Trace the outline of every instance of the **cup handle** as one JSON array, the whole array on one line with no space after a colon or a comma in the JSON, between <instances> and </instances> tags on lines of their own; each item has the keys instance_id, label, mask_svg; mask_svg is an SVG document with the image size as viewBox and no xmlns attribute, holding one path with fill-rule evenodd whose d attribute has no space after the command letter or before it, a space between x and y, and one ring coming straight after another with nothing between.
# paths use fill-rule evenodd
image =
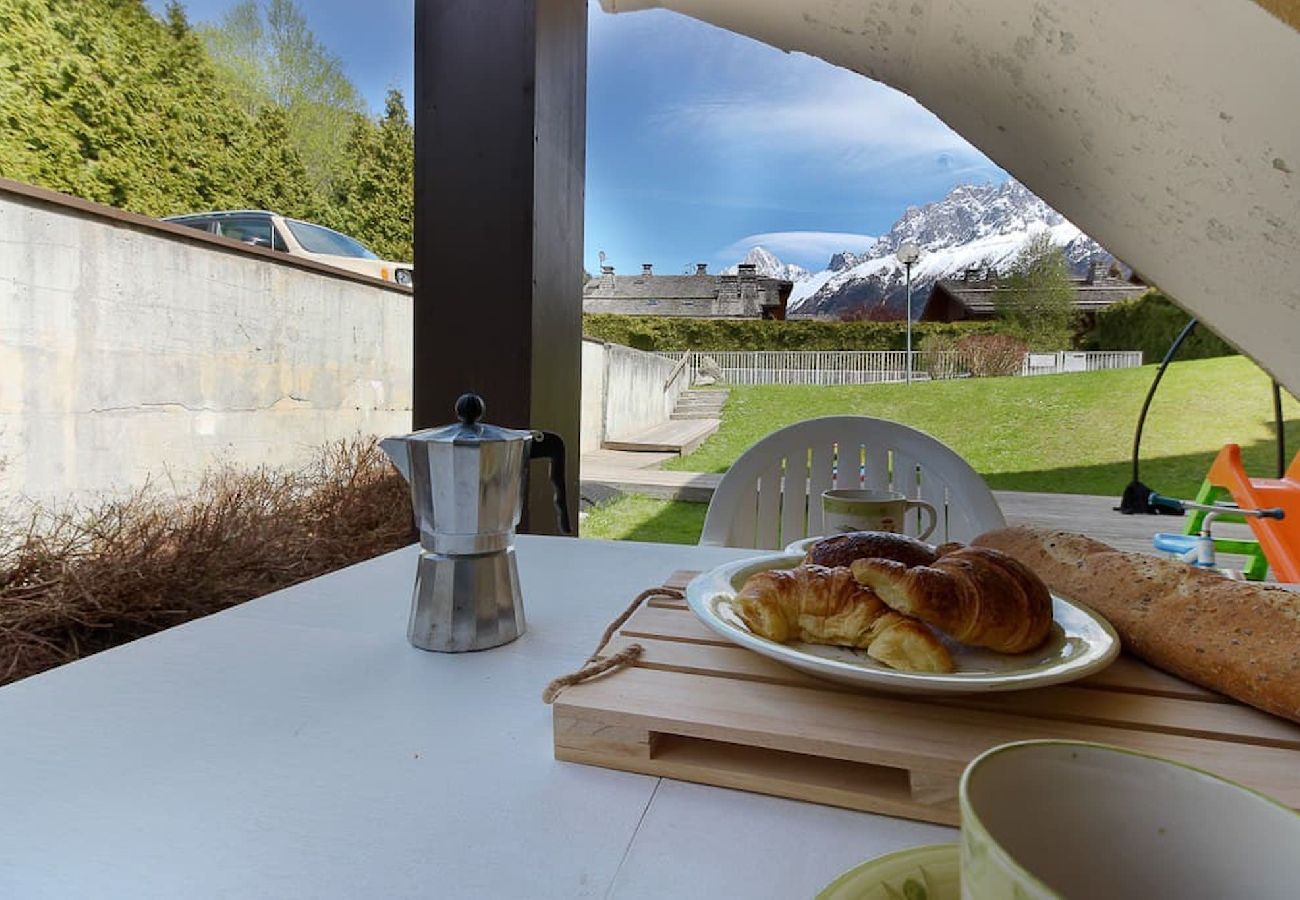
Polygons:
<instances>
[{"instance_id":1,"label":"cup handle","mask_svg":"<svg viewBox=\"0 0 1300 900\"><path fill-rule=\"evenodd\" d=\"M934 531L937 525L937 511L932 505L924 501L916 500L910 500L906 502L909 509L915 508L929 512L929 524L917 538L924 540Z\"/></svg>"}]
</instances>

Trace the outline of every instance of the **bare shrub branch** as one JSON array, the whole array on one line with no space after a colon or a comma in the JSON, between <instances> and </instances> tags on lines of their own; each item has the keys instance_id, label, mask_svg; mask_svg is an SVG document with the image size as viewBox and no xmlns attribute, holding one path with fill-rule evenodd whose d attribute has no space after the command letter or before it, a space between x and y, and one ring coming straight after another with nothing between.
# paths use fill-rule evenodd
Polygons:
<instances>
[{"instance_id":1,"label":"bare shrub branch","mask_svg":"<svg viewBox=\"0 0 1300 900\"><path fill-rule=\"evenodd\" d=\"M36 509L8 534L0 534L0 685L208 614L409 544L416 539L407 487L372 438L332 443L309 465L299 470L221 468L209 474L191 496L173 499L151 488L88 508Z\"/></svg>"}]
</instances>

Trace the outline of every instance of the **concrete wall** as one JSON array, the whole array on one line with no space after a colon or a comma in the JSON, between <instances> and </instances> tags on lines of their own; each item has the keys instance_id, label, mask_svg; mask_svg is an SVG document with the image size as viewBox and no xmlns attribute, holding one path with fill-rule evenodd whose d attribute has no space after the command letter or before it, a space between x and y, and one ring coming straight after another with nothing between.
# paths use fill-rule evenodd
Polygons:
<instances>
[{"instance_id":1,"label":"concrete wall","mask_svg":"<svg viewBox=\"0 0 1300 900\"><path fill-rule=\"evenodd\" d=\"M0 180L0 500L23 496L46 500L78 499L135 488L149 481L183 491L214 465L300 465L333 439L409 432L411 420L412 311L409 290L65 196ZM606 434L622 436L665 422L688 379L683 376L664 392L673 362L625 347L583 340L581 453L597 450Z\"/></svg>"},{"instance_id":2,"label":"concrete wall","mask_svg":"<svg viewBox=\"0 0 1300 900\"><path fill-rule=\"evenodd\" d=\"M606 371L605 363L606 345L599 340L584 338L582 344L582 380L580 453L586 454L599 449L604 438L605 383Z\"/></svg>"},{"instance_id":3,"label":"concrete wall","mask_svg":"<svg viewBox=\"0 0 1300 900\"><path fill-rule=\"evenodd\" d=\"M662 357L623 346L583 338L583 380L581 453L588 453L600 448L602 441L608 438L624 438L667 421L681 393L689 388L689 373L681 373L666 391L663 385L673 372L675 363Z\"/></svg>"},{"instance_id":4,"label":"concrete wall","mask_svg":"<svg viewBox=\"0 0 1300 900\"><path fill-rule=\"evenodd\" d=\"M0 187L0 494L64 498L170 479L183 488L216 462L295 464L330 440L362 433L389 433L409 431L412 341L410 292L318 265L306 265L220 239L43 191Z\"/></svg>"},{"instance_id":5,"label":"concrete wall","mask_svg":"<svg viewBox=\"0 0 1300 900\"><path fill-rule=\"evenodd\" d=\"M652 354L615 344L606 345L605 429L606 438L624 438L650 427L667 422L678 397L688 386L689 378L684 374L676 379L667 391L663 386L675 367L675 363Z\"/></svg>"}]
</instances>

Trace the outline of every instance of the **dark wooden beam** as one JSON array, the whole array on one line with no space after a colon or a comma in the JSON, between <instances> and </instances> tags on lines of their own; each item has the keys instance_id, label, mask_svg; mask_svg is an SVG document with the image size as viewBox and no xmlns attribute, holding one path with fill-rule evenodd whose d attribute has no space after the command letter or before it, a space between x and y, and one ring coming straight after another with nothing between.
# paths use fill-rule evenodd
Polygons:
<instances>
[{"instance_id":1,"label":"dark wooden beam","mask_svg":"<svg viewBox=\"0 0 1300 900\"><path fill-rule=\"evenodd\" d=\"M569 451L567 478L571 505L576 516L580 419L581 297L586 120L586 0L417 0L415 7L415 256L413 421L417 428L453 421L453 400L466 390L480 393L488 403L487 422L560 432ZM523 530L554 534L556 527L547 480L539 469L533 475Z\"/></svg>"}]
</instances>

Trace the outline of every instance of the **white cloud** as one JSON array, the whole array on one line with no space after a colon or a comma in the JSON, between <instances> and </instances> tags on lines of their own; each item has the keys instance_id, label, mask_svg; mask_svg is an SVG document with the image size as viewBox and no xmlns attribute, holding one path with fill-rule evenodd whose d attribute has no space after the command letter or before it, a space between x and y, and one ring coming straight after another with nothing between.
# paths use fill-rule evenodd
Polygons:
<instances>
[{"instance_id":1,"label":"white cloud","mask_svg":"<svg viewBox=\"0 0 1300 900\"><path fill-rule=\"evenodd\" d=\"M741 258L757 245L763 247L784 261L815 259L825 263L834 253L847 250L856 253L863 252L875 243L876 237L856 233L813 231L784 231L748 235L725 247L716 254L719 258Z\"/></svg>"},{"instance_id":2,"label":"white cloud","mask_svg":"<svg viewBox=\"0 0 1300 900\"><path fill-rule=\"evenodd\" d=\"M947 170L992 166L988 159L914 99L878 82L810 57L795 55L782 66L756 67L747 78L729 78L724 86L656 108L651 117L654 126L696 143L730 152L756 141L765 153L784 152L791 157L815 158L819 165L827 161L840 172L862 174L912 162Z\"/></svg>"}]
</instances>

